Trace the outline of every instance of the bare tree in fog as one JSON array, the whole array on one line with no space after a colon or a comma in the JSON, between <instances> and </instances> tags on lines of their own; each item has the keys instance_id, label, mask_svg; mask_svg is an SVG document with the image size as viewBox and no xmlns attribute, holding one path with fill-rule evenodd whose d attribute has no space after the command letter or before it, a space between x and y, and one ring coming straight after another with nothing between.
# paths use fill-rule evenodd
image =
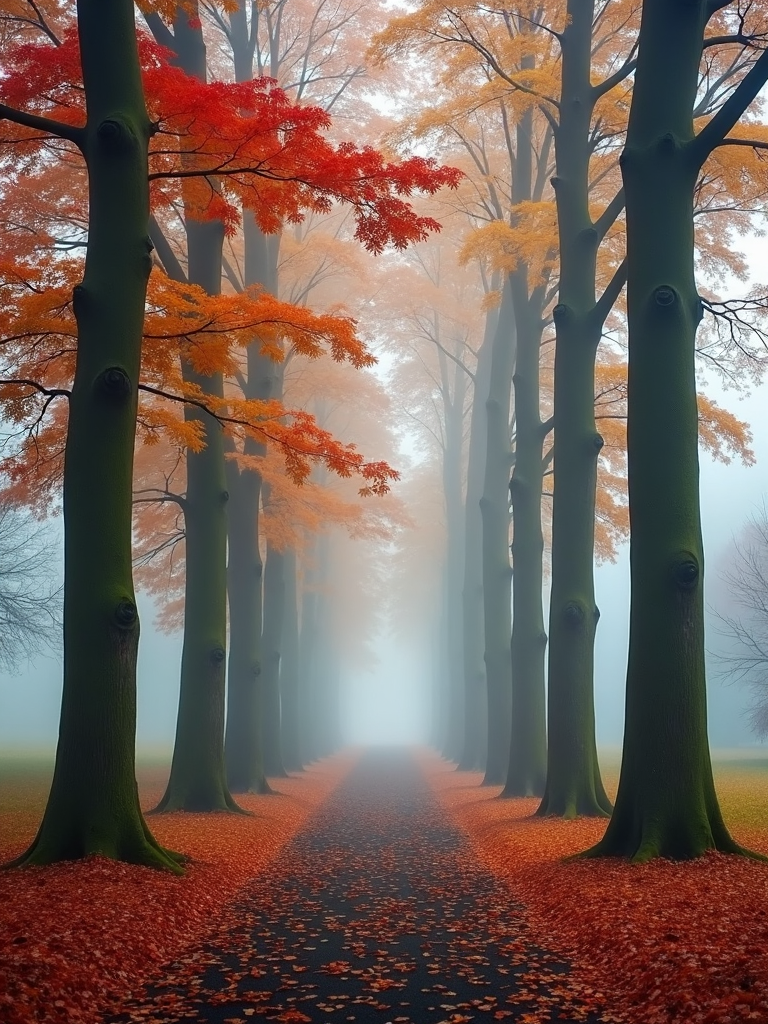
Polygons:
<instances>
[{"instance_id":1,"label":"bare tree in fog","mask_svg":"<svg viewBox=\"0 0 768 1024\"><path fill-rule=\"evenodd\" d=\"M750 712L751 727L760 738L768 735L768 505L764 504L749 520L742 539L735 542L732 567L721 575L729 589L739 613L728 615L716 613L720 626L717 632L731 642L729 649L714 655L723 667L724 675L732 681L744 684L752 690L754 700Z\"/></svg>"},{"instance_id":2,"label":"bare tree in fog","mask_svg":"<svg viewBox=\"0 0 768 1024\"><path fill-rule=\"evenodd\" d=\"M55 566L55 550L47 529L35 520L29 511L21 508L6 498L0 498L0 669L14 671L22 661L57 645L60 635L61 588Z\"/></svg>"}]
</instances>

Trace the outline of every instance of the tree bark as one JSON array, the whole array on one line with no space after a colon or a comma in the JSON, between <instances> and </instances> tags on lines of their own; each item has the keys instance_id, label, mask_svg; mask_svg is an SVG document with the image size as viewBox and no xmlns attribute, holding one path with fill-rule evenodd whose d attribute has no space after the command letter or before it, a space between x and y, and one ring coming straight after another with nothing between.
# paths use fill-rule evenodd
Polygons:
<instances>
[{"instance_id":1,"label":"tree bark","mask_svg":"<svg viewBox=\"0 0 768 1024\"><path fill-rule=\"evenodd\" d=\"M599 614L595 601L593 566L597 460L603 441L596 428L594 412L595 359L606 312L596 304L596 260L600 239L589 212L589 177L592 117L596 95L590 80L594 0L568 0L568 22L561 36L562 65L559 122L555 134L556 176L553 180L557 205L560 252L559 302L554 311L556 334L554 385L554 427L555 435L549 639L547 784L538 813L573 817L580 815L606 816L612 808L602 784L597 757L594 712L594 641Z\"/></svg>"},{"instance_id":2,"label":"tree bark","mask_svg":"<svg viewBox=\"0 0 768 1024\"><path fill-rule=\"evenodd\" d=\"M509 279L504 284L498 321L492 347L490 385L486 404L487 420L486 460L483 493L480 503L482 523L482 554L485 660L488 702L488 753L484 785L504 784L508 764L511 717L511 574L509 558L509 496L508 483L512 460L509 428L512 380L516 355L516 330Z\"/></svg>"},{"instance_id":3,"label":"tree bark","mask_svg":"<svg viewBox=\"0 0 768 1024\"><path fill-rule=\"evenodd\" d=\"M117 0L106 6L93 0L79 0L77 12L87 116L82 145L89 177L89 226L84 277L72 294L78 332L76 368L70 403L64 467L63 511L65 528L64 673L60 727L53 782L40 828L32 845L15 863L39 865L94 855L178 871L180 858L158 846L141 815L135 778L136 670L139 628L131 564L133 458L146 283L152 266L148 233L149 208L147 154L151 128L142 92L132 2Z\"/></svg>"},{"instance_id":4,"label":"tree bark","mask_svg":"<svg viewBox=\"0 0 768 1024\"><path fill-rule=\"evenodd\" d=\"M694 360L696 331L702 312L694 276L693 201L702 155L694 142L693 114L708 4L687 0L644 0L638 60L626 145L621 161L627 214L629 353L628 438L631 591L630 634L623 761L615 809L604 838L589 854L627 857L638 863L659 856L681 859L695 857L710 849L733 852L739 849L724 826L714 787L707 736L703 604L704 564L700 524L697 403Z\"/></svg>"}]
</instances>

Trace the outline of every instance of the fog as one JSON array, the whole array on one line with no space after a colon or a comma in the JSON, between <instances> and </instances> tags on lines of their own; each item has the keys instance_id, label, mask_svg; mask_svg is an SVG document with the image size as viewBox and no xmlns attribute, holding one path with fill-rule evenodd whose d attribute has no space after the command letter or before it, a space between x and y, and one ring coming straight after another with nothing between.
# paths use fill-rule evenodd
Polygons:
<instances>
[{"instance_id":1,"label":"fog","mask_svg":"<svg viewBox=\"0 0 768 1024\"><path fill-rule=\"evenodd\" d=\"M422 645L387 628L371 641L374 665L343 676L343 736L350 744L405 743L423 742L427 739L431 672L429 636ZM722 604L725 589L716 580L727 559L729 547L768 491L768 404L761 388L742 401L729 392L719 399L753 426L755 466L716 463L704 453L701 460L702 521L708 572L707 602ZM597 637L595 681L598 744L612 749L621 744L628 631L629 575L628 545L622 546L617 561L596 568L596 593L601 616ZM138 680L138 750L150 753L170 752L173 741L178 694L181 634L165 635L154 626L155 610L150 598L140 594L141 633ZM0 743L5 750L31 749L52 753L56 743L61 685L61 660L52 657L38 657L33 664L21 666L17 675L0 675ZM727 748L758 745L746 717L751 695L741 686L723 683L711 658L708 672L710 740L713 747ZM708 650L715 650L718 639L708 615Z\"/></svg>"}]
</instances>

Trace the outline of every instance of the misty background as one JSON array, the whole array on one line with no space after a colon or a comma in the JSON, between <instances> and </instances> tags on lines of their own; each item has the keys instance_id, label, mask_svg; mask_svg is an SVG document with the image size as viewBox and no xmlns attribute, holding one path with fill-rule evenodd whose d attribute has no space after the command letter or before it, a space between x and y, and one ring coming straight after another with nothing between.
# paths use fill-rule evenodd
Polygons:
<instances>
[{"instance_id":1,"label":"misty background","mask_svg":"<svg viewBox=\"0 0 768 1024\"><path fill-rule=\"evenodd\" d=\"M706 569L709 734L712 748L761 746L749 726L748 710L753 698L748 688L727 682L712 656L725 642L718 636L715 610L726 615L734 603L721 577L732 557L734 541L743 533L746 523L768 497L768 390L763 384L746 397L709 380L707 394L751 426L755 465L715 462L706 452L701 453L701 500ZM421 643L413 639L419 632L411 628L406 636L386 626L371 640L372 666L347 672L342 681L345 739L353 744L425 742L428 738L429 692L432 680L430 618L426 615ZM595 692L597 741L602 748L617 748L622 743L629 606L629 548L627 542L620 548L617 561L596 567L596 597L601 613L595 652ZM142 633L139 652L137 746L140 752L171 755L178 700L182 634L164 635L155 626L156 609L150 597L138 593ZM61 657L57 655L37 656L33 662L20 664L15 674L0 671L0 747L9 752L32 748L37 753L53 753L57 740L62 678ZM757 236L741 239L754 267L758 266L766 242ZM61 519L50 519L47 524L63 558ZM733 286L732 295L746 294L749 286L742 282ZM51 564L52 572L61 576L61 565Z\"/></svg>"}]
</instances>

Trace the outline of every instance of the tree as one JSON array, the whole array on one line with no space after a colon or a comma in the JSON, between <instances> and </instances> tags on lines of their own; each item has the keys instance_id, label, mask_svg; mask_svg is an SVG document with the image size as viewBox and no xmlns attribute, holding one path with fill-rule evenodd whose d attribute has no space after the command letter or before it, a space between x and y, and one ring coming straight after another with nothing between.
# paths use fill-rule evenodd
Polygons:
<instances>
[{"instance_id":1,"label":"tree","mask_svg":"<svg viewBox=\"0 0 768 1024\"><path fill-rule=\"evenodd\" d=\"M430 178L432 169L428 161L412 162L402 178L403 164L397 166L395 182L379 154L350 147L338 150L316 137L318 145L307 147L302 132L323 130L324 114L290 105L279 90L267 90L263 83L249 84L245 90L209 89L202 83L166 65L158 50L143 40L141 49L154 115L166 130L154 133L153 164L150 174L157 209L169 208L181 200L195 204L200 232L207 233L214 221L231 223L236 212L231 197L241 203L246 192L251 206L259 209L264 229L279 223L280 217L299 218L303 208L328 209L334 200L351 201L357 212L357 233L374 249L394 239L403 244L435 226L431 220L413 216L407 202L399 198L417 186L424 170ZM71 31L48 47L19 46L5 81L9 97L15 93L35 103L35 68L41 68L48 85L47 94L65 117L75 117L81 97L77 36ZM20 403L29 412L29 395L35 392L45 397L43 412L53 397L66 394L69 351L65 346L53 367L44 359L39 362L51 378L60 375L53 391L44 381L12 375L6 394L18 413ZM202 383L187 377L175 395L197 412L189 417L189 429L195 434L194 419L221 415ZM317 159L304 177L289 167L291 156L310 149ZM238 154L252 163L232 169L223 146L231 145L238 132L242 143ZM64 277L78 263L48 260L50 275ZM46 152L48 136L32 133L28 149ZM77 225L77 195L70 192L65 208ZM215 176L232 183L232 193L208 187ZM316 437L319 445L308 450L321 458L334 449ZM345 471L361 462L357 457L340 461ZM205 377L210 371L203 358L195 371ZM224 130L235 110L235 135ZM64 136L81 137L62 120ZM33 121L33 127L50 128L48 120ZM181 331L182 349L190 342L188 332ZM185 273L181 290L194 288ZM274 162L270 170L265 163L265 147ZM257 167L258 187L249 189ZM145 245L145 271L152 263ZM287 182L278 196L275 182ZM386 216L388 226L378 219L377 210ZM307 435L306 417L299 432ZM246 142L242 138L243 118L246 126ZM197 294L187 311L201 300ZM275 146L279 131L286 136ZM278 416L272 424L279 434ZM43 175L49 167L38 163ZM214 644L208 653L222 650ZM293 110L287 125L284 115ZM427 187L438 186L435 177ZM166 249L167 263L174 263Z\"/></svg>"},{"instance_id":2,"label":"tree","mask_svg":"<svg viewBox=\"0 0 768 1024\"><path fill-rule=\"evenodd\" d=\"M740 540L734 541L731 556L731 567L721 575L739 612L735 614L718 614L719 626L718 631L730 644L729 649L718 651L717 657L727 677L746 686L752 691L753 703L749 713L753 731L761 738L768 735L768 509L764 503L748 522Z\"/></svg>"},{"instance_id":3,"label":"tree","mask_svg":"<svg viewBox=\"0 0 768 1024\"><path fill-rule=\"evenodd\" d=\"M394 19L377 44L382 55L415 46L431 53L450 54L438 79L447 93L444 104L415 121L418 130L458 139L474 164L477 177L473 214L477 225L464 246L465 257L483 257L506 278L515 333L514 361L505 360L513 379L515 452L512 458L509 424L488 434L487 458L505 478L495 485L494 523L506 521L511 496L514 527L512 560L514 564L511 655L499 631L507 629L503 593L509 582L509 569L499 572L502 562L508 562L508 541L497 528L491 541L489 516L484 512L484 533L489 545L487 565L494 575L483 582L499 595L496 601L486 593L486 613L492 610L499 629L490 637L486 620L486 662L489 702L489 763L485 778L489 782L505 781L505 795L543 793L546 756L545 740L544 659L546 644L542 604L543 542L541 527L541 497L543 476L548 464L543 449L552 422L541 418L539 361L546 311L553 297L552 276L555 261L554 212L544 193L550 173L552 130L529 100L552 45L548 34L535 31L535 12L519 9L513 15L504 10L477 4L453 5L425 2L416 12ZM508 55L524 89L511 90L495 76L498 68L487 42L498 29L500 49ZM513 691L512 741L499 750L498 727L505 720L509 686ZM491 380L500 391L502 386L492 369ZM459 84L465 87L461 97L456 91ZM514 481L508 491L510 469ZM511 346L509 331L504 344Z\"/></svg>"},{"instance_id":4,"label":"tree","mask_svg":"<svg viewBox=\"0 0 768 1024\"><path fill-rule=\"evenodd\" d=\"M148 148L154 129L145 107L131 1L117 0L106 9L91 0L77 0L79 51L87 113L86 122L62 123L31 111L47 104L43 97L28 110L0 104L0 117L22 127L22 136L60 138L83 157L88 175L88 235L83 279L71 293L77 325L77 354L71 394L64 461L63 509L65 536L64 575L64 678L59 740L51 792L37 837L16 864L40 864L97 854L179 871L179 860L154 841L141 814L135 780L136 662L139 628L131 568L131 499L133 456L145 293L150 270ZM12 105L15 82L5 77L3 93Z\"/></svg>"},{"instance_id":5,"label":"tree","mask_svg":"<svg viewBox=\"0 0 768 1024\"><path fill-rule=\"evenodd\" d=\"M698 486L698 422L694 357L696 332L703 308L694 277L694 195L702 166L715 148L723 143L768 79L768 52L763 52L722 107L697 133L692 122L706 26L724 3L645 0L640 31L638 59L626 144L620 161L626 197L629 337L628 440L631 588L630 635L624 751L615 809L604 838L588 854L621 856L644 862L656 856L692 858L709 849L739 852L723 822L714 788L707 737L703 612L703 567Z\"/></svg>"},{"instance_id":6,"label":"tree","mask_svg":"<svg viewBox=\"0 0 768 1024\"><path fill-rule=\"evenodd\" d=\"M623 84L635 65L630 56L614 68L617 44L603 8L597 31L610 50L609 73L599 83L594 81L601 48L595 44L595 3L566 3L564 28L557 34L561 51L561 84L559 101L548 114L553 121L556 173L552 180L556 200L559 241L559 268L558 302L553 312L556 335L554 378L554 474L552 528L552 586L549 621L548 708L548 754L545 792L537 814L608 815L612 807L601 782L595 737L593 679L594 640L599 615L594 596L593 561L598 458L604 442L595 423L595 361L605 322L625 281L625 266L614 268L597 300L598 250L624 206L621 190L594 215L590 209L596 202L590 171L599 136L594 113L599 105L605 119L605 95Z\"/></svg>"},{"instance_id":7,"label":"tree","mask_svg":"<svg viewBox=\"0 0 768 1024\"><path fill-rule=\"evenodd\" d=\"M17 506L6 498L0 497L0 667L5 671L14 671L20 662L46 650L57 649L60 638L60 602L61 590L52 583L57 574L54 568L55 552L48 532L32 518L28 511Z\"/></svg>"}]
</instances>

